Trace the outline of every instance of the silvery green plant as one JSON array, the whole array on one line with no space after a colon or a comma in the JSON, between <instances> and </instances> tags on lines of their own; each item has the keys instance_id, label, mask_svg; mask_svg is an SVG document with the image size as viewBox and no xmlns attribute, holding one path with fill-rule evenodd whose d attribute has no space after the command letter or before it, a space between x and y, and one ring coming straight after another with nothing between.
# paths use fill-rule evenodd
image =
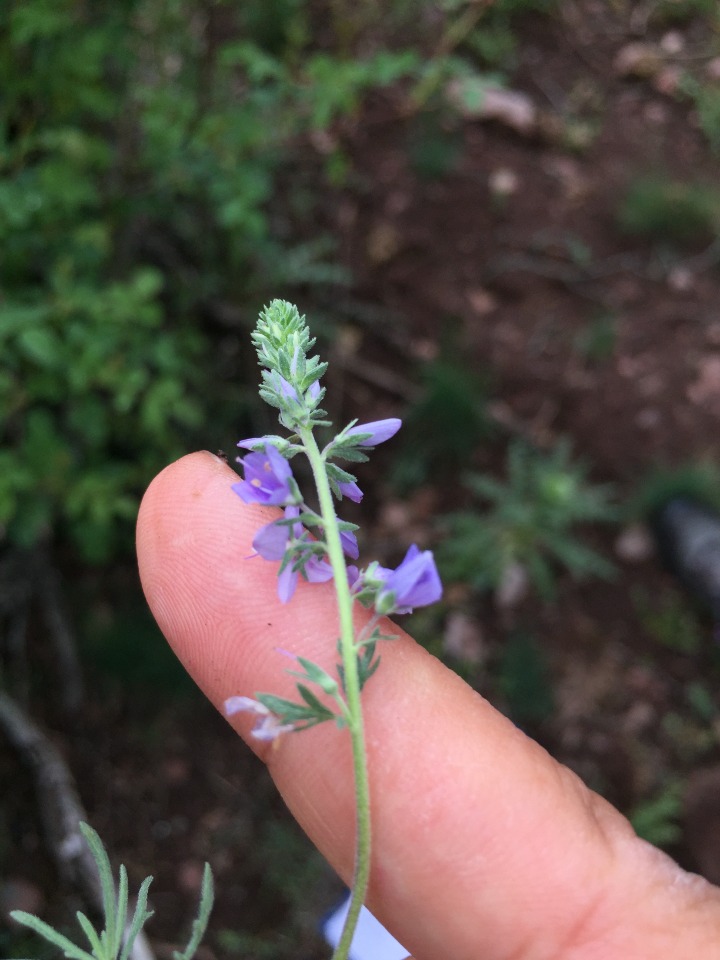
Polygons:
<instances>
[{"instance_id":1,"label":"silvery green plant","mask_svg":"<svg viewBox=\"0 0 720 960\"><path fill-rule=\"evenodd\" d=\"M125 865L120 865L117 889L113 877L109 857L97 833L84 822L79 827L91 851L98 870L103 903L104 927L99 932L84 913L78 910L76 917L90 949L84 949L35 915L17 910L10 914L15 921L26 926L62 951L64 956L73 960L129 960L138 935L153 914L147 907L149 888L153 878L147 877L140 886L132 918L128 916L128 879ZM212 875L209 864L205 863L198 914L193 924L190 939L184 951L173 951L173 960L192 960L204 935L212 908L214 896Z\"/></svg>"},{"instance_id":2,"label":"silvery green plant","mask_svg":"<svg viewBox=\"0 0 720 960\"><path fill-rule=\"evenodd\" d=\"M362 464L376 445L389 439L400 429L401 420L393 418L364 423L353 420L332 437L326 412L320 408L326 390L320 383L328 365L308 353L314 346L307 324L293 304L276 299L262 311L252 337L262 371L260 396L278 411L279 422L288 434L243 439L238 446L251 452L238 459L245 477L232 487L244 502L274 507L283 511L259 529L252 542L256 555L278 564L278 598L289 603L301 578L310 583L334 582L338 614L337 664L334 676L317 664L289 651L280 651L292 658L298 699L293 701L270 693L231 697L224 702L227 716L246 711L257 718L251 735L266 742L329 721L350 732L356 795L356 852L354 881L347 918L332 960L346 960L367 888L370 870L371 826L368 774L360 693L379 665L377 643L391 636L382 633L380 623L384 616L405 613L441 599L442 588L432 553L412 545L396 570L373 562L363 569L345 561L358 559L357 526L338 518L334 503L346 498L359 503L363 496L355 475L339 464ZM294 476L291 462L298 454L308 458L316 489L318 511L309 506ZM373 611L365 628L356 637L353 622L353 605L356 600ZM315 431L331 435L320 447Z\"/></svg>"},{"instance_id":3,"label":"silvery green plant","mask_svg":"<svg viewBox=\"0 0 720 960\"><path fill-rule=\"evenodd\" d=\"M583 543L577 528L581 524L614 522L618 519L611 486L589 483L584 465L573 461L569 444L561 440L550 453L542 453L523 441L514 441L508 449L506 475L502 482L486 474L471 474L466 479L467 488L483 503L481 510L474 509L448 514L444 522L450 535L440 558L444 575L451 579L468 582L477 589L499 590L510 568L520 566L543 599L553 599L557 567L563 567L575 578L590 576L610 578L614 571L612 564Z\"/></svg>"}]
</instances>

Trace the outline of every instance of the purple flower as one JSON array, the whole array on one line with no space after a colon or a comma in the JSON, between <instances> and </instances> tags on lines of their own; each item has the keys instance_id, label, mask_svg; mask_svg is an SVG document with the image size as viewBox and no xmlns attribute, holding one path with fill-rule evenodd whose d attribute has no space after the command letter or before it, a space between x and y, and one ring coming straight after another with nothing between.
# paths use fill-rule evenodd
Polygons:
<instances>
[{"instance_id":1,"label":"purple flower","mask_svg":"<svg viewBox=\"0 0 720 960\"><path fill-rule=\"evenodd\" d=\"M287 398L293 400L298 401L298 395L296 389L286 380L278 374L282 393Z\"/></svg>"},{"instance_id":2,"label":"purple flower","mask_svg":"<svg viewBox=\"0 0 720 960\"><path fill-rule=\"evenodd\" d=\"M253 541L253 547L257 554L270 561L280 561L284 559L291 536L298 541L309 541L309 535L301 523L287 524L274 521L260 528ZM304 561L301 568L306 579L310 582L324 582L333 578L332 568L328 562L311 553ZM283 603L288 602L294 594L299 576L299 571L291 559L278 575L278 596ZM348 556L357 557L359 552L355 535L344 531L340 535L344 550ZM285 520L294 519L299 516L300 508L296 506L287 506L285 510Z\"/></svg>"},{"instance_id":3,"label":"purple flower","mask_svg":"<svg viewBox=\"0 0 720 960\"><path fill-rule=\"evenodd\" d=\"M224 705L225 712L228 717L240 712L249 712L255 715L258 719L251 732L252 737L262 741L270 741L274 740L284 733L293 731L295 728L293 724L282 724L279 718L260 702L251 698L243 696L234 696L225 700Z\"/></svg>"},{"instance_id":4,"label":"purple flower","mask_svg":"<svg viewBox=\"0 0 720 960\"><path fill-rule=\"evenodd\" d=\"M241 460L245 475L245 479L232 485L232 489L247 503L257 503L265 505L282 505L291 502L295 498L290 486L292 471L288 461L269 443L263 452L250 453Z\"/></svg>"},{"instance_id":5,"label":"purple flower","mask_svg":"<svg viewBox=\"0 0 720 960\"><path fill-rule=\"evenodd\" d=\"M358 442L357 446L374 446L383 442L395 435L402 425L402 421L397 418L390 418L382 420L375 421L364 424L358 424L346 431L345 436L350 437L365 434L369 434L366 438Z\"/></svg>"},{"instance_id":6,"label":"purple flower","mask_svg":"<svg viewBox=\"0 0 720 960\"><path fill-rule=\"evenodd\" d=\"M348 482L338 482L338 488L342 496L347 498L357 503L361 501L363 497L363 492L353 480Z\"/></svg>"},{"instance_id":7,"label":"purple flower","mask_svg":"<svg viewBox=\"0 0 720 960\"><path fill-rule=\"evenodd\" d=\"M375 572L384 583L378 592L375 602L377 611L384 614L395 613L401 614L411 612L413 608L432 604L442 597L442 586L431 550L421 552L414 543L408 550L404 559L394 571L379 566Z\"/></svg>"},{"instance_id":8,"label":"purple flower","mask_svg":"<svg viewBox=\"0 0 720 960\"><path fill-rule=\"evenodd\" d=\"M357 559L359 555L359 549L357 539L354 533L350 531L340 531L340 538L343 551L345 555L353 559Z\"/></svg>"},{"instance_id":9,"label":"purple flower","mask_svg":"<svg viewBox=\"0 0 720 960\"><path fill-rule=\"evenodd\" d=\"M303 536L304 529L301 523L291 524L281 524L274 521L260 528L253 541L253 547L256 552L265 559L271 561L279 561L283 559L291 533L297 540ZM287 506L285 510L285 519L293 519L299 517L300 509L296 506Z\"/></svg>"},{"instance_id":10,"label":"purple flower","mask_svg":"<svg viewBox=\"0 0 720 960\"><path fill-rule=\"evenodd\" d=\"M325 582L333 578L332 568L329 563L312 554L305 562L303 568L304 575L308 582ZM281 602L286 603L291 599L297 586L299 574L292 563L288 563L278 576L278 595Z\"/></svg>"}]
</instances>

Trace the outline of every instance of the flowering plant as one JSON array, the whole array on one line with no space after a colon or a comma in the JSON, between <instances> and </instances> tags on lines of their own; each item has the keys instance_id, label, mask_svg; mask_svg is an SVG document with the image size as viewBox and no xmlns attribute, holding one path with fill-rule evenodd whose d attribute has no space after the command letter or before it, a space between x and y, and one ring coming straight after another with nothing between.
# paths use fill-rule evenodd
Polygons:
<instances>
[{"instance_id":1,"label":"flowering plant","mask_svg":"<svg viewBox=\"0 0 720 960\"><path fill-rule=\"evenodd\" d=\"M334 500L360 502L363 496L356 477L337 462L363 463L374 446L391 438L402 425L396 417L367 423L351 422L320 448L314 431L332 427L320 405L326 390L319 384L328 364L308 355L315 342L295 305L276 299L262 311L252 338L262 369L261 397L278 411L279 420L290 436L264 436L241 441L238 446L251 452L239 459L245 477L232 486L242 501L282 509L282 513L261 527L252 541L256 556L278 563L278 597L283 604L289 602L301 577L312 584L335 580L339 625L337 678L310 660L291 654L299 699L294 701L267 693L229 697L224 704L227 716L248 711L257 718L251 735L267 742L333 719L339 728L347 728L351 737L356 796L356 855L354 884L344 929L332 960L347 959L369 878L371 830L368 778L360 692L378 666L377 642L392 638L380 629L383 616L405 613L438 600L443 591L432 554L412 545L396 570L374 562L362 570L346 561L360 556L355 525L337 518ZM319 511L309 507L294 477L290 461L300 453L309 460L316 488ZM373 616L356 637L352 613L354 600L373 610Z\"/></svg>"}]
</instances>

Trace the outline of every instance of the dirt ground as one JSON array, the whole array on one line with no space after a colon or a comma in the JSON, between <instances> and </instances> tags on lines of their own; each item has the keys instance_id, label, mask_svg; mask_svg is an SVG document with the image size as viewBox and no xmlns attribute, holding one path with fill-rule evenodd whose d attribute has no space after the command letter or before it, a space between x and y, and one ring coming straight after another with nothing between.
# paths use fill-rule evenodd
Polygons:
<instances>
[{"instance_id":1,"label":"dirt ground","mask_svg":"<svg viewBox=\"0 0 720 960\"><path fill-rule=\"evenodd\" d=\"M318 230L330 230L355 281L346 295L344 402L349 415L401 413L417 387L419 366L435 357L450 336L468 371L490 379L491 414L510 435L523 435L544 449L566 435L597 481L616 483L622 502L653 467L720 459L720 247L708 237L675 249L662 241L625 234L616 214L631 180L644 174L717 185L718 164L691 108L662 69L626 71L620 54L640 40L666 52L662 68L690 63L709 74L713 62L701 20L645 27L618 4L564 3L562 16L528 18L520 29L518 64L508 83L537 107L534 129L522 133L500 120L462 119L452 114L408 115L402 88L376 97L336 135L351 164L346 184L326 190ZM150 929L159 958L168 956L197 892L202 861L209 858L217 875L218 907L202 960L322 957L316 921L340 890L291 825L264 771L194 691L151 711L115 688L92 702L84 727L57 736L77 777L91 821L136 881L153 871L156 919ZM613 582L576 583L563 577L553 605L530 598L502 617L487 599L456 587L435 629L445 637L453 610L467 618L476 661L462 664L463 675L503 708L504 700L493 680L493 667L511 630L531 630L549 671L555 709L529 730L626 813L679 784L678 830L666 845L685 864L720 882L720 702L715 692L720 664L706 620L696 620L707 641L690 655L656 640L640 596L661 607L681 595L653 552L630 559L617 546L620 527L588 532L594 546L619 566ZM4 876L25 881L48 906L47 919L59 919L29 784L10 753L0 747L0 778L13 795L2 822ZM432 542L428 516L446 488L432 478L407 499L398 497L379 470L369 501L379 506L365 546L388 560L392 541L420 528ZM506 433L468 452L468 464L501 472Z\"/></svg>"}]
</instances>

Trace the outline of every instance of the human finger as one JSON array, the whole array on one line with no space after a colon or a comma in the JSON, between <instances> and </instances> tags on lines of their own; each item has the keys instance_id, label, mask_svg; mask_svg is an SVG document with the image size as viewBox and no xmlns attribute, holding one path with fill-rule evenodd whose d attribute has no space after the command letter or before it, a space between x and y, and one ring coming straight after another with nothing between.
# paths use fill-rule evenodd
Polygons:
<instances>
[{"instance_id":1,"label":"human finger","mask_svg":"<svg viewBox=\"0 0 720 960\"><path fill-rule=\"evenodd\" d=\"M720 892L636 838L626 820L399 629L398 639L383 646L381 667L363 692L373 810L373 855L368 907L419 960L571 960L714 958L720 942ZM138 524L138 552L143 586L157 622L192 676L219 709L228 696L265 691L292 697L293 686L275 649L280 646L334 669L337 621L332 584L301 584L291 603L281 605L276 596L276 565L250 556L253 534L270 518L266 508L243 504L230 488L235 473L210 454L194 454L173 464L156 478L144 498ZM238 717L232 723L265 760L284 799L306 832L346 881L351 881L354 852L354 800L349 739L329 723L264 747L249 739L247 719ZM358 626L367 613L358 609Z\"/></svg>"}]
</instances>

